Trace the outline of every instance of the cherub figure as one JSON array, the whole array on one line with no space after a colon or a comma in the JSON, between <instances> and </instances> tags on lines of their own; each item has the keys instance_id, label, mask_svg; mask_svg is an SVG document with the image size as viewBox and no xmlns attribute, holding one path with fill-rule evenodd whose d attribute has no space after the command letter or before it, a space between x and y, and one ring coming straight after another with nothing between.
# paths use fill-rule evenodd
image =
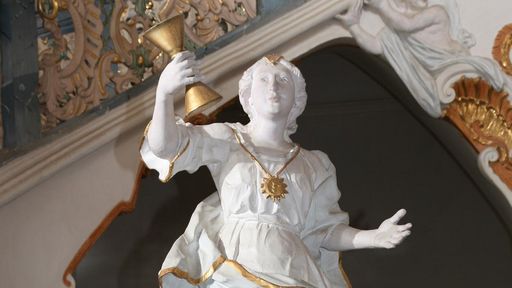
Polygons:
<instances>
[{"instance_id":1,"label":"cherub figure","mask_svg":"<svg viewBox=\"0 0 512 288\"><path fill-rule=\"evenodd\" d=\"M510 80L501 71L495 62L487 58L471 56L469 50L475 43L474 36L461 27L458 7L455 0L355 0L347 13L338 16L354 37L357 42L362 48L371 53L384 56L407 86L420 105L433 117L438 117L442 115L440 96L446 91L439 91L439 86L436 82L437 78L444 70L459 64L465 64L471 66L473 70L492 84L495 89L500 90L506 85L510 87ZM364 4L381 16L386 26L375 36L368 33L359 23Z\"/></svg>"},{"instance_id":2,"label":"cherub figure","mask_svg":"<svg viewBox=\"0 0 512 288\"><path fill-rule=\"evenodd\" d=\"M141 149L141 155L147 166L158 171L162 181L168 179L177 172L185 170L191 173L204 164L209 168L218 190L198 205L185 232L173 245L162 266L159 275L162 287L346 287L346 283L338 267L339 251L366 248L393 248L410 234L411 224L397 224L406 212L402 208L374 230L359 230L348 225L348 216L339 206L340 193L337 188L335 168L325 153L318 151L307 151L289 138L297 129L296 119L304 109L306 102L305 82L298 68L281 57L269 55L258 61L245 72L240 82L239 99L251 122L245 126L239 123L219 123L201 126L187 124L180 120L174 121L174 98L185 93L185 86L201 79L193 53L181 52L163 71L157 89L154 113Z\"/></svg>"}]
</instances>

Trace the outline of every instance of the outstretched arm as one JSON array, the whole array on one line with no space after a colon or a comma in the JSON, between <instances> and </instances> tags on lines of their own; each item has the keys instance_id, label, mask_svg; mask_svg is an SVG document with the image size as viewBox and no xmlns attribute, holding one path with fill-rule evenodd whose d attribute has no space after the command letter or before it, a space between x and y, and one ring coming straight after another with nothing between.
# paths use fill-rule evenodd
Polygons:
<instances>
[{"instance_id":1,"label":"outstretched arm","mask_svg":"<svg viewBox=\"0 0 512 288\"><path fill-rule=\"evenodd\" d=\"M434 6L426 8L415 14L410 14L410 15L398 12L390 5L388 0L366 0L366 2L369 6L374 7L377 12L388 26L397 31L406 32L414 32L429 27L433 25L442 23L445 18L446 13L442 7L438 6Z\"/></svg>"},{"instance_id":2,"label":"outstretched arm","mask_svg":"<svg viewBox=\"0 0 512 288\"><path fill-rule=\"evenodd\" d=\"M194 54L190 52L186 51L177 54L173 60L168 64L160 76L158 85L156 91L155 105L151 125L148 132L147 139L150 150L158 157L164 159L171 159L178 153L177 149L180 142L177 126L174 120L175 116L174 111L174 98L185 93L185 86L199 81L198 70Z\"/></svg>"},{"instance_id":3,"label":"outstretched arm","mask_svg":"<svg viewBox=\"0 0 512 288\"><path fill-rule=\"evenodd\" d=\"M376 37L370 34L365 30L359 24L361 16L363 4L363 0L356 0L353 5L349 8L345 14L339 15L336 16L349 31L352 35L356 41L358 45L366 51L370 53L378 55L382 54L382 49L380 44Z\"/></svg>"},{"instance_id":4,"label":"outstretched arm","mask_svg":"<svg viewBox=\"0 0 512 288\"><path fill-rule=\"evenodd\" d=\"M338 251L342 251L354 249L371 248L393 248L404 240L407 236L411 234L410 228L413 227L411 223L402 225L398 225L399 220L406 214L405 209L401 209L391 217L382 222L378 229L372 230L361 230L353 228L345 224L338 225L328 236L324 241L322 246L329 250Z\"/></svg>"}]
</instances>

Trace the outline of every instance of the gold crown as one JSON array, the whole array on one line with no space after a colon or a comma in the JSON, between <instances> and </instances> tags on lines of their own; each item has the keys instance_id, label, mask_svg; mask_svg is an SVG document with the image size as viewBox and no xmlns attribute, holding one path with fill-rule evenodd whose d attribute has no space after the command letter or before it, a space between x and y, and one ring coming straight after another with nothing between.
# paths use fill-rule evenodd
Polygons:
<instances>
[{"instance_id":1,"label":"gold crown","mask_svg":"<svg viewBox=\"0 0 512 288\"><path fill-rule=\"evenodd\" d=\"M284 57L280 55L276 54L270 54L263 57L270 63L270 64L275 65L279 62L280 59L284 59Z\"/></svg>"}]
</instances>

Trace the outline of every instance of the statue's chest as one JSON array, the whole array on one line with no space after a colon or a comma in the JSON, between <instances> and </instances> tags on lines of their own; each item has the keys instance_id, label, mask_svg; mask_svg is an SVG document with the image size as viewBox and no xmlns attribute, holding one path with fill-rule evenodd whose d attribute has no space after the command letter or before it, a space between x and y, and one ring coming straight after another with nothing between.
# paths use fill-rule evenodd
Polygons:
<instances>
[{"instance_id":1,"label":"statue's chest","mask_svg":"<svg viewBox=\"0 0 512 288\"><path fill-rule=\"evenodd\" d=\"M282 167L283 160L276 158L265 158L259 159L269 173L265 172L260 166L243 154L239 153L232 153L228 159L224 164L219 174L218 185L219 192L224 201L227 200L233 205L249 205L261 207L267 207L263 210L276 211L280 209L289 209L306 211L309 206L314 192L313 187L312 175L303 160L298 158L279 173L277 173Z\"/></svg>"}]
</instances>

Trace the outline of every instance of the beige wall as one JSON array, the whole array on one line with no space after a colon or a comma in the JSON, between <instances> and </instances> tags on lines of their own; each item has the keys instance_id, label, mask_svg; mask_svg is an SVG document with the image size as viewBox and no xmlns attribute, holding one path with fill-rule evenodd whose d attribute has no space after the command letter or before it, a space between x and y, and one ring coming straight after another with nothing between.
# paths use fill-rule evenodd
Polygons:
<instances>
[{"instance_id":1,"label":"beige wall","mask_svg":"<svg viewBox=\"0 0 512 288\"><path fill-rule=\"evenodd\" d=\"M68 166L7 205L0 208L0 225L1 229L0 244L0 287L63 287L62 276L69 262L83 242L117 203L129 199L135 174L139 160L137 156L138 144L143 128L139 126Z\"/></svg>"}]
</instances>

